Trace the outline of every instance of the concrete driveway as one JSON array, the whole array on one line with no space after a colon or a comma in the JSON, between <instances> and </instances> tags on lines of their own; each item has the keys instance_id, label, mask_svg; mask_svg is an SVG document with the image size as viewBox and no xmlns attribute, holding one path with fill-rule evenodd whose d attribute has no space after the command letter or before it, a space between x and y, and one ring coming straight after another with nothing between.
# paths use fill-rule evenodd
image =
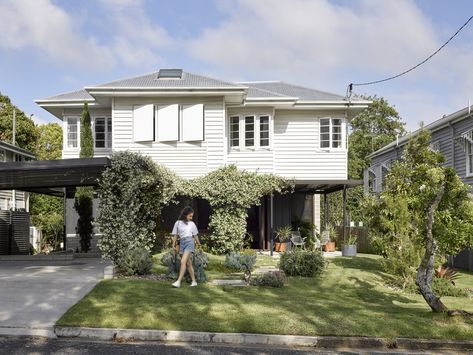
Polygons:
<instances>
[{"instance_id":1,"label":"concrete driveway","mask_svg":"<svg viewBox=\"0 0 473 355\"><path fill-rule=\"evenodd\" d=\"M108 264L99 259L93 258L76 259L72 262L20 261L0 261L0 334L7 335L25 335L54 336L53 327L56 321L73 305L86 295L99 281L103 279L104 269Z\"/></svg>"}]
</instances>

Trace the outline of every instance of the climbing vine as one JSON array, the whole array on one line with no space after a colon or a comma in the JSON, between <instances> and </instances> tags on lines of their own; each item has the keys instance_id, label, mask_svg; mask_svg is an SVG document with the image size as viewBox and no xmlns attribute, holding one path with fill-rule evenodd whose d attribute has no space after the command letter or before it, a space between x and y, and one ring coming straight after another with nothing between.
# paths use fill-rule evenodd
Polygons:
<instances>
[{"instance_id":1,"label":"climbing vine","mask_svg":"<svg viewBox=\"0 0 473 355\"><path fill-rule=\"evenodd\" d=\"M246 229L247 209L254 205L260 205L262 197L274 193L284 193L292 190L293 184L288 180L272 174L263 174L241 170L234 165L229 165L213 171L203 177L183 183L181 187L181 194L193 197L197 197L207 200L212 208L209 225L211 232L210 238L213 246L211 251L215 253L223 253L242 249Z\"/></svg>"}]
</instances>

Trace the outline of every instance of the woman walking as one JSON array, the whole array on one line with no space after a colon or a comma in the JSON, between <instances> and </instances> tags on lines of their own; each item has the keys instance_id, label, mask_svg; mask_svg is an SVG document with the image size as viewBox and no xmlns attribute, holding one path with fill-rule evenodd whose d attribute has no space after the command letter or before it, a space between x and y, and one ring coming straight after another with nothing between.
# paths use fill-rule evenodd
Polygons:
<instances>
[{"instance_id":1,"label":"woman walking","mask_svg":"<svg viewBox=\"0 0 473 355\"><path fill-rule=\"evenodd\" d=\"M197 286L197 285L190 255L194 253L195 249L195 243L200 246L200 242L197 235L198 231L196 225L192 220L194 212L191 207L185 207L182 211L179 218L175 223L172 232L173 248L176 248L177 239L179 236L180 244L179 254L181 255L181 262L179 276L177 280L171 286L178 288L181 286L181 282L185 274L186 266L192 280L191 286Z\"/></svg>"}]
</instances>

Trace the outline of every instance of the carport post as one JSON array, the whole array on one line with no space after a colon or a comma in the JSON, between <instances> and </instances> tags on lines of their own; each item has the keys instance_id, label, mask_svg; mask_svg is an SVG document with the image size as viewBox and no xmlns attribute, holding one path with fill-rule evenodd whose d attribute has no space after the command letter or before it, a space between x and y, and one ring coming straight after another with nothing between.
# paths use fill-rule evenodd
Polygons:
<instances>
[{"instance_id":1,"label":"carport post","mask_svg":"<svg viewBox=\"0 0 473 355\"><path fill-rule=\"evenodd\" d=\"M273 256L274 241L273 228L273 194L271 194L270 197L270 255Z\"/></svg>"},{"instance_id":2,"label":"carport post","mask_svg":"<svg viewBox=\"0 0 473 355\"><path fill-rule=\"evenodd\" d=\"M63 250L66 251L66 211L67 193L67 188L64 188L63 201Z\"/></svg>"},{"instance_id":3,"label":"carport post","mask_svg":"<svg viewBox=\"0 0 473 355\"><path fill-rule=\"evenodd\" d=\"M343 241L345 244L346 240L346 219L347 215L346 211L347 207L347 187L348 186L344 185L343 190L343 226L342 233Z\"/></svg>"},{"instance_id":4,"label":"carport post","mask_svg":"<svg viewBox=\"0 0 473 355\"><path fill-rule=\"evenodd\" d=\"M328 225L329 221L329 197L326 192L325 194L324 192L324 230L327 230Z\"/></svg>"}]
</instances>

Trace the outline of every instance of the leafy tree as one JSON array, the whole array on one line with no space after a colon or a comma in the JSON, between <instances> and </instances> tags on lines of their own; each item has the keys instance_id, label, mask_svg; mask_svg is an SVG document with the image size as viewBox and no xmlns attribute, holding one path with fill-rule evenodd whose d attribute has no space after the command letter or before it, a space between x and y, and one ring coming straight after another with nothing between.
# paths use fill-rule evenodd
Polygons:
<instances>
[{"instance_id":1,"label":"leafy tree","mask_svg":"<svg viewBox=\"0 0 473 355\"><path fill-rule=\"evenodd\" d=\"M401 136L405 134L404 123L399 116L398 112L384 98L370 97L366 97L367 100L372 100L372 104L365 110L356 116L351 122L351 126L352 132L349 137L349 177L353 179L363 179L363 170L369 167L370 163L368 156L372 153L389 143L395 140L397 136Z\"/></svg>"},{"instance_id":2,"label":"leafy tree","mask_svg":"<svg viewBox=\"0 0 473 355\"><path fill-rule=\"evenodd\" d=\"M395 108L389 105L386 99L374 96L364 98L373 101L371 105L351 120L351 133L348 139L348 175L350 179L363 179L363 171L370 166L370 160L368 156L385 145L395 140L397 136L401 136L405 134L404 124ZM347 191L347 210L353 221L363 221L364 219L361 204L363 200L363 186L352 188ZM330 224L339 225L343 224L342 211L342 192L329 194L329 207L331 219Z\"/></svg>"},{"instance_id":3,"label":"leafy tree","mask_svg":"<svg viewBox=\"0 0 473 355\"><path fill-rule=\"evenodd\" d=\"M203 198L209 202L212 208L209 225L212 232L209 238L214 246L212 251L218 253L224 253L241 249L243 246L246 230L247 210L253 205L259 205L263 196L273 193L282 193L292 188L291 184L286 180L275 175L238 170L235 165L228 165L213 171L203 177L194 180L183 186L183 193L188 196Z\"/></svg>"},{"instance_id":4,"label":"leafy tree","mask_svg":"<svg viewBox=\"0 0 473 355\"><path fill-rule=\"evenodd\" d=\"M28 117L19 108L12 104L10 98L0 94L0 119L0 140L10 143L12 142L13 116L13 111L15 108L16 116L16 145L24 149L34 152L35 150L37 135L34 122Z\"/></svg>"},{"instance_id":5,"label":"leafy tree","mask_svg":"<svg viewBox=\"0 0 473 355\"><path fill-rule=\"evenodd\" d=\"M62 128L59 124L55 123L49 123L47 124L41 124L36 126L36 134L37 138L35 150L35 155L38 160L50 160L61 159L62 155L63 133Z\"/></svg>"},{"instance_id":6,"label":"leafy tree","mask_svg":"<svg viewBox=\"0 0 473 355\"><path fill-rule=\"evenodd\" d=\"M396 265L404 263L405 267L418 268L415 272L415 283L425 300L434 312L449 311L432 289L435 259L446 254L454 255L464 248L473 246L473 202L469 196L469 186L463 183L453 168L443 167L444 157L439 153L432 151L429 147L431 137L429 132L424 130L410 140L404 152L404 159L394 164L385 181L385 188L379 199L371 198L366 202L370 217L370 226L378 236L378 242L383 248L388 259L400 258Z\"/></svg>"},{"instance_id":7,"label":"leafy tree","mask_svg":"<svg viewBox=\"0 0 473 355\"><path fill-rule=\"evenodd\" d=\"M76 229L80 238L81 252L88 252L90 248L90 244L93 234L93 187L78 187L76 191L74 207L78 214L78 220ZM80 158L84 158L93 157L94 153L93 141L90 115L87 102L86 104L85 102L81 119L80 138Z\"/></svg>"}]
</instances>

